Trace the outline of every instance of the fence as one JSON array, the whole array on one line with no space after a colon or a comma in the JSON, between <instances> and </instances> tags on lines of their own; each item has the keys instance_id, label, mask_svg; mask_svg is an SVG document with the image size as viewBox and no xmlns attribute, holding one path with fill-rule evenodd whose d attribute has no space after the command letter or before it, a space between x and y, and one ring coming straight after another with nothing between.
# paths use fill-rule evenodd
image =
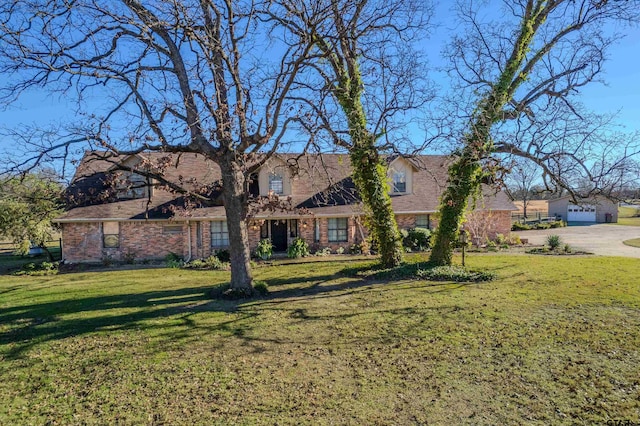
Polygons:
<instances>
[{"instance_id":1,"label":"fence","mask_svg":"<svg viewBox=\"0 0 640 426\"><path fill-rule=\"evenodd\" d=\"M525 219L525 217L522 213L512 213L511 216L512 223L517 222L525 224L539 223L546 222L551 222L561 220L561 216L548 216L548 214L540 212L536 212L528 215Z\"/></svg>"},{"instance_id":2,"label":"fence","mask_svg":"<svg viewBox=\"0 0 640 426\"><path fill-rule=\"evenodd\" d=\"M53 252L54 257L60 257L62 249L62 240L60 239L54 240L46 241L46 245L49 250ZM0 256L5 256L14 254L16 247L14 243L8 242L0 242ZM30 255L38 255L45 254L44 250L34 247L31 251Z\"/></svg>"}]
</instances>

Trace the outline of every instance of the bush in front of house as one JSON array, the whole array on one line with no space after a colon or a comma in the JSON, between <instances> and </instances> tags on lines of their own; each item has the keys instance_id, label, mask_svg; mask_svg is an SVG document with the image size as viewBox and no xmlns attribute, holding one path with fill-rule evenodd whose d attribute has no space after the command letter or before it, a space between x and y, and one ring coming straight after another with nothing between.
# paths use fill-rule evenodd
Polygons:
<instances>
[{"instance_id":1,"label":"bush in front of house","mask_svg":"<svg viewBox=\"0 0 640 426\"><path fill-rule=\"evenodd\" d=\"M212 270L225 270L229 269L229 262L222 262L216 255L212 255L207 258L203 259L195 259L189 262L185 263L182 267L185 269Z\"/></svg>"},{"instance_id":2,"label":"bush in front of house","mask_svg":"<svg viewBox=\"0 0 640 426\"><path fill-rule=\"evenodd\" d=\"M349 247L349 253L352 254L360 254L369 255L370 253L370 247L368 241L364 241L359 243L353 244Z\"/></svg>"},{"instance_id":3,"label":"bush in front of house","mask_svg":"<svg viewBox=\"0 0 640 426\"><path fill-rule=\"evenodd\" d=\"M422 251L426 250L430 248L430 244L431 230L424 228L417 227L407 230L402 230L401 233L403 240L403 246L408 249L412 251Z\"/></svg>"},{"instance_id":4,"label":"bush in front of house","mask_svg":"<svg viewBox=\"0 0 640 426\"><path fill-rule=\"evenodd\" d=\"M331 255L331 249L330 247L326 247L322 249L319 249L315 252L315 256L325 257Z\"/></svg>"},{"instance_id":5,"label":"bush in front of house","mask_svg":"<svg viewBox=\"0 0 640 426\"><path fill-rule=\"evenodd\" d=\"M167 267L172 268L179 268L183 266L184 262L181 256L173 252L171 252L166 255L164 260Z\"/></svg>"},{"instance_id":6,"label":"bush in front of house","mask_svg":"<svg viewBox=\"0 0 640 426\"><path fill-rule=\"evenodd\" d=\"M294 239L291 243L287 249L287 256L292 259L309 256L309 247L307 242L303 238L297 237L299 238Z\"/></svg>"},{"instance_id":7,"label":"bush in front of house","mask_svg":"<svg viewBox=\"0 0 640 426\"><path fill-rule=\"evenodd\" d=\"M212 255L214 256L222 262L230 262L230 254L229 250L225 249L218 249L220 250L215 250Z\"/></svg>"},{"instance_id":8,"label":"bush in front of house","mask_svg":"<svg viewBox=\"0 0 640 426\"><path fill-rule=\"evenodd\" d=\"M261 239L258 243L255 253L256 257L257 257L263 260L267 260L271 258L273 254L273 245L269 239Z\"/></svg>"}]
</instances>

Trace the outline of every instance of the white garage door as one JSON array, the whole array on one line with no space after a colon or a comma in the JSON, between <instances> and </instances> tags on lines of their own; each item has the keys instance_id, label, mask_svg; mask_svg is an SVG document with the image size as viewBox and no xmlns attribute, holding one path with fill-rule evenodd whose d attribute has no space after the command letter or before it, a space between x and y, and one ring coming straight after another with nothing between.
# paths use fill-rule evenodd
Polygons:
<instances>
[{"instance_id":1,"label":"white garage door","mask_svg":"<svg viewBox=\"0 0 640 426\"><path fill-rule=\"evenodd\" d=\"M569 204L568 207L567 217L567 221L572 222L596 222L596 210L595 206L591 205L584 205L580 206Z\"/></svg>"}]
</instances>

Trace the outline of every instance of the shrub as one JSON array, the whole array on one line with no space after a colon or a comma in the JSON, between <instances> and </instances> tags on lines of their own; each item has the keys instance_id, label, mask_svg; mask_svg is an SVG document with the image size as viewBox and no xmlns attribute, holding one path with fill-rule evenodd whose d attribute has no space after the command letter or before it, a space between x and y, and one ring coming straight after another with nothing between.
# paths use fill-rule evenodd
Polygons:
<instances>
[{"instance_id":1,"label":"shrub","mask_svg":"<svg viewBox=\"0 0 640 426\"><path fill-rule=\"evenodd\" d=\"M184 263L182 257L177 254L173 252L169 252L165 257L165 263L167 267L172 268L178 268L182 267Z\"/></svg>"},{"instance_id":2,"label":"shrub","mask_svg":"<svg viewBox=\"0 0 640 426\"><path fill-rule=\"evenodd\" d=\"M24 275L37 276L50 275L57 274L59 270L59 262L50 262L44 261L38 264L32 262L27 264L23 265L21 269L15 272L14 275Z\"/></svg>"},{"instance_id":3,"label":"shrub","mask_svg":"<svg viewBox=\"0 0 640 426\"><path fill-rule=\"evenodd\" d=\"M496 278L494 273L479 271L471 271L459 266L438 266L427 269L418 269L416 273L418 277L426 280L437 281L473 282L490 281Z\"/></svg>"},{"instance_id":4,"label":"shrub","mask_svg":"<svg viewBox=\"0 0 640 426\"><path fill-rule=\"evenodd\" d=\"M108 255L104 255L101 260L103 266L107 267L111 266L114 262L114 261L112 256L107 254Z\"/></svg>"},{"instance_id":5,"label":"shrub","mask_svg":"<svg viewBox=\"0 0 640 426\"><path fill-rule=\"evenodd\" d=\"M228 267L228 262L222 262L219 258L214 255L212 255L205 259L195 259L189 262L182 265L183 268L188 269L199 269L222 270L226 270Z\"/></svg>"},{"instance_id":6,"label":"shrub","mask_svg":"<svg viewBox=\"0 0 640 426\"><path fill-rule=\"evenodd\" d=\"M564 252L567 253L572 253L573 249L572 248L569 244L565 244L563 248Z\"/></svg>"},{"instance_id":7,"label":"shrub","mask_svg":"<svg viewBox=\"0 0 640 426\"><path fill-rule=\"evenodd\" d=\"M507 243L507 241L506 237L502 234L498 233L495 237L495 243L500 246L501 246Z\"/></svg>"},{"instance_id":8,"label":"shrub","mask_svg":"<svg viewBox=\"0 0 640 426\"><path fill-rule=\"evenodd\" d=\"M529 225L524 223L516 222L512 224L512 231L530 230L533 228Z\"/></svg>"},{"instance_id":9,"label":"shrub","mask_svg":"<svg viewBox=\"0 0 640 426\"><path fill-rule=\"evenodd\" d=\"M340 254L339 255L343 254L345 250L344 247L338 247L336 250L336 254Z\"/></svg>"},{"instance_id":10,"label":"shrub","mask_svg":"<svg viewBox=\"0 0 640 426\"><path fill-rule=\"evenodd\" d=\"M497 249L497 245L495 241L488 240L486 243L486 246L488 250L492 251L496 251Z\"/></svg>"},{"instance_id":11,"label":"shrub","mask_svg":"<svg viewBox=\"0 0 640 426\"><path fill-rule=\"evenodd\" d=\"M256 281L254 284L254 290L259 294L263 296L267 296L269 292L267 283L263 281Z\"/></svg>"},{"instance_id":12,"label":"shrub","mask_svg":"<svg viewBox=\"0 0 640 426\"><path fill-rule=\"evenodd\" d=\"M546 240L546 244L548 245L551 250L555 250L561 246L562 242L562 241L559 235L558 235L552 234L554 235L549 235Z\"/></svg>"},{"instance_id":13,"label":"shrub","mask_svg":"<svg viewBox=\"0 0 640 426\"><path fill-rule=\"evenodd\" d=\"M535 229L549 229L551 228L551 224L549 223L539 223L535 225Z\"/></svg>"},{"instance_id":14,"label":"shrub","mask_svg":"<svg viewBox=\"0 0 640 426\"><path fill-rule=\"evenodd\" d=\"M565 227L566 225L566 223L564 221L560 220L559 221L555 221L551 222L548 223L550 227L550 228L554 228Z\"/></svg>"},{"instance_id":15,"label":"shrub","mask_svg":"<svg viewBox=\"0 0 640 426\"><path fill-rule=\"evenodd\" d=\"M213 256L214 256L222 262L230 262L230 254L229 250L225 249L220 249L213 252Z\"/></svg>"},{"instance_id":16,"label":"shrub","mask_svg":"<svg viewBox=\"0 0 640 426\"><path fill-rule=\"evenodd\" d=\"M356 244L351 245L349 249L349 253L352 254L363 254L367 255L370 254L369 245L367 241L363 241L363 242Z\"/></svg>"},{"instance_id":17,"label":"shrub","mask_svg":"<svg viewBox=\"0 0 640 426\"><path fill-rule=\"evenodd\" d=\"M316 250L315 256L320 256L325 257L323 256L328 256L331 254L331 250L330 247L326 247L322 249L317 251Z\"/></svg>"},{"instance_id":18,"label":"shrub","mask_svg":"<svg viewBox=\"0 0 640 426\"><path fill-rule=\"evenodd\" d=\"M134 264L135 262L136 256L135 252L131 250L127 250L122 256L124 263L129 264Z\"/></svg>"},{"instance_id":19,"label":"shrub","mask_svg":"<svg viewBox=\"0 0 640 426\"><path fill-rule=\"evenodd\" d=\"M522 243L522 241L519 235L514 233L509 233L509 234L507 237L507 244L512 245L521 245Z\"/></svg>"},{"instance_id":20,"label":"shrub","mask_svg":"<svg viewBox=\"0 0 640 426\"><path fill-rule=\"evenodd\" d=\"M263 239L259 241L259 242L255 253L257 257L263 260L266 260L272 257L273 251L273 245L269 239Z\"/></svg>"},{"instance_id":21,"label":"shrub","mask_svg":"<svg viewBox=\"0 0 640 426\"><path fill-rule=\"evenodd\" d=\"M287 250L287 256L294 259L296 258L305 257L309 255L309 247L307 242L303 238L298 237L292 241Z\"/></svg>"},{"instance_id":22,"label":"shrub","mask_svg":"<svg viewBox=\"0 0 640 426\"><path fill-rule=\"evenodd\" d=\"M406 237L404 232L402 233L403 237L403 246L412 250L422 251L427 250L430 246L430 242L431 232L429 229L417 227L406 231Z\"/></svg>"}]
</instances>

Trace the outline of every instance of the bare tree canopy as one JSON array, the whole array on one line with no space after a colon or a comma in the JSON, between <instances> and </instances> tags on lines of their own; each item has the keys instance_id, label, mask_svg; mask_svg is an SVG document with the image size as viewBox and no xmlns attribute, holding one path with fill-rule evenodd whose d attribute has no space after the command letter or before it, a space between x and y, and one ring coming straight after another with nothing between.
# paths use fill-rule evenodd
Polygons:
<instances>
[{"instance_id":1,"label":"bare tree canopy","mask_svg":"<svg viewBox=\"0 0 640 426\"><path fill-rule=\"evenodd\" d=\"M582 87L596 80L601 72L607 48L618 35L606 36L602 28L609 22L636 23L640 12L634 2L580 0L520 0L503 2L501 18L483 21L482 4L478 10L473 2L459 4L458 13L465 29L460 36L456 36L447 50L451 65L448 73L458 81L456 97L466 123L461 138L463 146L458 153L458 160L450 167L450 183L442 199L442 220L437 232L431 260L439 264L451 264L452 242L457 238L469 197L475 195L483 181L491 181L499 170L498 162L491 156L498 151L526 156L544 167L546 161L558 163L557 158L544 157L534 146L527 150L517 143L522 138L514 137L522 126L538 128L546 123L556 127L559 120L581 118L575 103L575 96ZM550 138L563 139L563 134L546 133L547 144ZM509 135L498 140L499 130Z\"/></svg>"},{"instance_id":2,"label":"bare tree canopy","mask_svg":"<svg viewBox=\"0 0 640 426\"><path fill-rule=\"evenodd\" d=\"M149 151L172 153L198 153L219 164L222 172L223 196L228 222L232 263L232 286L249 291L252 283L245 218L247 214L247 178L281 145L287 127L298 119L297 108L288 96L296 85L296 78L311 47L311 43L286 44L276 28L269 31L259 24L259 15L270 8L269 2L194 0L155 1L127 0L106 2L95 0L57 1L18 0L0 5L0 73L10 77L0 88L0 100L10 102L26 90L35 88L58 92L78 100L80 120L62 139L58 133L25 136L22 141L31 146L12 165L26 170L44 159L66 158L88 148L123 155ZM85 111L83 100L100 98L103 104L99 111Z\"/></svg>"},{"instance_id":3,"label":"bare tree canopy","mask_svg":"<svg viewBox=\"0 0 640 426\"><path fill-rule=\"evenodd\" d=\"M387 166L380 152L398 151L403 144L402 132L393 128L393 141L388 136L399 113L410 114L425 104L432 96L420 56L411 44L423 37L429 26L430 9L425 1L395 0L385 2L360 0L280 0L281 10L272 10L272 20L290 31L297 40L313 40L315 45L314 54L308 63L313 72L307 84L315 88L313 97L303 99L313 118L306 125L317 144L322 135L327 136L332 143L349 151L354 171L353 180L368 212L369 228L380 252L382 264L389 267L400 264L403 250L391 203L387 181Z\"/></svg>"}]
</instances>

